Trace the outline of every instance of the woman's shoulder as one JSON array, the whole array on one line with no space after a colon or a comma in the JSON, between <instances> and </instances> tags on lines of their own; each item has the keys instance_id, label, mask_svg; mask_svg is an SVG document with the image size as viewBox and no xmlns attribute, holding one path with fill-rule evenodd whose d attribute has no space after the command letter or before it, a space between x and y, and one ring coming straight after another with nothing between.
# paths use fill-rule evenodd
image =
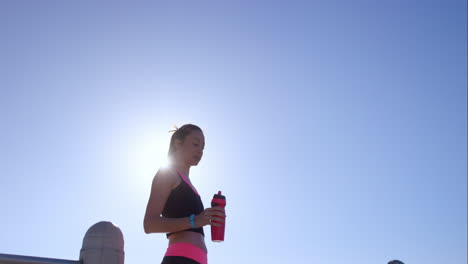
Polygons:
<instances>
[{"instance_id":1,"label":"woman's shoulder","mask_svg":"<svg viewBox=\"0 0 468 264\"><path fill-rule=\"evenodd\" d=\"M164 167L159 169L154 178L154 181L164 182L164 183L169 185L173 188L178 185L180 184L180 178L176 170L172 168L168 167Z\"/></svg>"}]
</instances>

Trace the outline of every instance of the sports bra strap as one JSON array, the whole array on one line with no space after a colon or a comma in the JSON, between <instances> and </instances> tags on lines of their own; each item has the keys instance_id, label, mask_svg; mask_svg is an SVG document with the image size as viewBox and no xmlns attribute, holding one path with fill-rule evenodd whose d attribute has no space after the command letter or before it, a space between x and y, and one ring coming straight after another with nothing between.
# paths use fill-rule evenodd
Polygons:
<instances>
[{"instance_id":1,"label":"sports bra strap","mask_svg":"<svg viewBox=\"0 0 468 264\"><path fill-rule=\"evenodd\" d=\"M193 191L199 196L200 196L196 189L194 187L188 180L179 170L180 169L176 169L181 178L183 179L186 184L190 186Z\"/></svg>"}]
</instances>

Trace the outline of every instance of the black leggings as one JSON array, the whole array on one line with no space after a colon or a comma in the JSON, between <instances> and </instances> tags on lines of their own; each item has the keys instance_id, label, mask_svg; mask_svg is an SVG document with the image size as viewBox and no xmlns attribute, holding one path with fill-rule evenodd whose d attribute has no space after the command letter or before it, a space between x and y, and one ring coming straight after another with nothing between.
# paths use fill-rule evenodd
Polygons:
<instances>
[{"instance_id":1,"label":"black leggings","mask_svg":"<svg viewBox=\"0 0 468 264\"><path fill-rule=\"evenodd\" d=\"M177 256L165 256L161 264L198 264L200 263L196 261L189 258Z\"/></svg>"}]
</instances>

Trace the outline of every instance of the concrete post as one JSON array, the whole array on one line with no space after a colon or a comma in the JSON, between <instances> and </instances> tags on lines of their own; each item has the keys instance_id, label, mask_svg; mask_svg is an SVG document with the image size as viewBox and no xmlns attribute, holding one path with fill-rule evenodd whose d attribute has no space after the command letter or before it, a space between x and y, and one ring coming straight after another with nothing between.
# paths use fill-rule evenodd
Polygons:
<instances>
[{"instance_id":1,"label":"concrete post","mask_svg":"<svg viewBox=\"0 0 468 264\"><path fill-rule=\"evenodd\" d=\"M119 228L110 222L106 222L102 221L91 226L86 233L83 242L82 248L80 254L80 261L84 264L124 264L124 245L123 234Z\"/></svg>"}]
</instances>

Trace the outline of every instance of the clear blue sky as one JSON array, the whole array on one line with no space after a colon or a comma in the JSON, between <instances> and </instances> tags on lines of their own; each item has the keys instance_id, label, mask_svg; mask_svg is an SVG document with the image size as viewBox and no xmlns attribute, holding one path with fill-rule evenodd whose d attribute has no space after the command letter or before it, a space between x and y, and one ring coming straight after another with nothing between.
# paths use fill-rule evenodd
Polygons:
<instances>
[{"instance_id":1,"label":"clear blue sky","mask_svg":"<svg viewBox=\"0 0 468 264\"><path fill-rule=\"evenodd\" d=\"M267 263L384 264L395 258L410 264L467 264L467 2L459 0L421 1L322 1L75 1L0 1L0 209L0 253L72 259L78 259L83 237L89 227L100 220L112 221L123 230L125 241L126 263L160 263L166 247L165 235L144 235L142 224L152 178L167 151L172 124L196 123L204 129L206 140L205 156L199 166L192 169L191 177L207 206L215 191L222 190L228 198L226 242L217 245L207 239L210 264Z\"/></svg>"}]
</instances>

